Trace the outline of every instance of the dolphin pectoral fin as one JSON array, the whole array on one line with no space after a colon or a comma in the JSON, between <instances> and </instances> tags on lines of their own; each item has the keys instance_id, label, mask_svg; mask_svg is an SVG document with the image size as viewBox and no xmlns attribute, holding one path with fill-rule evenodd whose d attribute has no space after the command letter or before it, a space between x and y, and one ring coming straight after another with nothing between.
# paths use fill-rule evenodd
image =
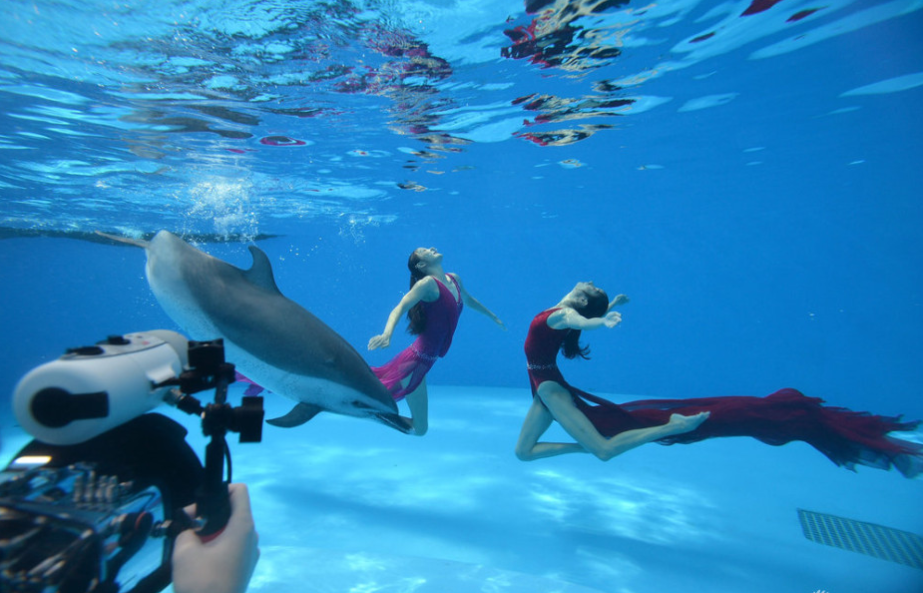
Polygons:
<instances>
[{"instance_id":1,"label":"dolphin pectoral fin","mask_svg":"<svg viewBox=\"0 0 923 593\"><path fill-rule=\"evenodd\" d=\"M323 410L321 407L314 405L301 402L295 405L290 412L283 416L277 418L265 420L267 423L279 427L289 428L301 425L307 422Z\"/></svg>"},{"instance_id":2,"label":"dolphin pectoral fin","mask_svg":"<svg viewBox=\"0 0 923 593\"><path fill-rule=\"evenodd\" d=\"M102 232L97 230L95 234L106 238L115 242L123 243L143 248L146 248L149 244L149 242L141 240L134 239L126 237L122 237Z\"/></svg>"}]
</instances>

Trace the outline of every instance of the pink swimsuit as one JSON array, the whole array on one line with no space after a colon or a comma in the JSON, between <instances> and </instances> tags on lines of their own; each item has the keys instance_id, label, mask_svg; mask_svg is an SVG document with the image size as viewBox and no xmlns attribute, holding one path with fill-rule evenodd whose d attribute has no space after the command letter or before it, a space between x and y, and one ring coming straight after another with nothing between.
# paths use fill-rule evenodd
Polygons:
<instances>
[{"instance_id":1,"label":"pink swimsuit","mask_svg":"<svg viewBox=\"0 0 923 593\"><path fill-rule=\"evenodd\" d=\"M426 327L413 343L385 365L378 367L372 367L373 372L392 394L395 400L399 401L419 387L425 376L437 359L445 356L451 344L463 306L460 287L453 276L448 275L455 286L458 298L441 282L435 279L439 290L439 299L430 303L422 301L426 317Z\"/></svg>"}]
</instances>

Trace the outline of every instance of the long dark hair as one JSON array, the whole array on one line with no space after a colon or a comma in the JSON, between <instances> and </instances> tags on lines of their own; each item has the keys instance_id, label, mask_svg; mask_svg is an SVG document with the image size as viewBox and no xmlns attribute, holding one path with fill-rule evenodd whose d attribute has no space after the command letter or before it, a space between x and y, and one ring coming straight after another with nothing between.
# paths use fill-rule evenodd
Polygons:
<instances>
[{"instance_id":1,"label":"long dark hair","mask_svg":"<svg viewBox=\"0 0 923 593\"><path fill-rule=\"evenodd\" d=\"M409 321L408 332L414 335L418 335L425 330L427 321L422 301L416 304L408 311L407 316ZM427 276L417 268L417 264L422 260L415 249L411 254L408 260L408 268L410 272L410 289L412 289L416 283Z\"/></svg>"},{"instance_id":2,"label":"long dark hair","mask_svg":"<svg viewBox=\"0 0 923 593\"><path fill-rule=\"evenodd\" d=\"M607 295L604 291L600 291L594 294L584 293L587 298L587 304L582 307L574 307L575 311L585 318L597 318L602 317L607 313L609 300ZM589 346L580 346L579 342L582 331L570 329L561 346L561 351L565 358L572 359L578 356L584 359L590 359L589 354L590 350Z\"/></svg>"}]
</instances>

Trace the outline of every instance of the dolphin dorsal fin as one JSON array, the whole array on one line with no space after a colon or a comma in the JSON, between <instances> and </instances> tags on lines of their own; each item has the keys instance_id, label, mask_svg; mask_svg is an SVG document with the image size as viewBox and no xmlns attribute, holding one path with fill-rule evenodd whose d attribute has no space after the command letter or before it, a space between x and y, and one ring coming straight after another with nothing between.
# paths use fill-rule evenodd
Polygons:
<instances>
[{"instance_id":1,"label":"dolphin dorsal fin","mask_svg":"<svg viewBox=\"0 0 923 593\"><path fill-rule=\"evenodd\" d=\"M269 258L262 250L252 245L248 247L253 259L253 264L249 270L244 271L244 274L249 281L268 291L281 294L275 282L271 264Z\"/></svg>"}]
</instances>

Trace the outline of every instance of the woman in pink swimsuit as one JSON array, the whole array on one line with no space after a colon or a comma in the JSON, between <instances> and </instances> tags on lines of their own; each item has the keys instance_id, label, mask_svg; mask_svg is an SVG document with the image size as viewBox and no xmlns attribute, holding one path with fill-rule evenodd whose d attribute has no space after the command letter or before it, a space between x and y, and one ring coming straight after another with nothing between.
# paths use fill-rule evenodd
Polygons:
<instances>
[{"instance_id":1,"label":"woman in pink swimsuit","mask_svg":"<svg viewBox=\"0 0 923 593\"><path fill-rule=\"evenodd\" d=\"M373 372L391 392L397 402L405 398L410 410L414 434L422 437L428 430L428 402L425 376L437 359L446 355L451 343L464 304L485 315L505 329L501 320L467 292L457 274L445 272L442 266L443 255L434 248L418 248L409 256L408 267L411 273L410 290L390 313L383 333L370 339L367 349L372 350L388 347L394 330L401 317L406 313L410 321L409 332L418 336L416 340L389 362L380 367L372 367Z\"/></svg>"},{"instance_id":2,"label":"woman in pink swimsuit","mask_svg":"<svg viewBox=\"0 0 923 593\"><path fill-rule=\"evenodd\" d=\"M579 345L581 331L616 326L622 319L612 308L629 300L622 294L609 302L605 292L590 283L579 283L555 307L545 310L533 319L525 345L533 401L523 425L516 448L517 457L525 461L569 453L588 452L605 461L635 447L654 441L661 444L690 443L714 437L749 436L771 445L780 445L796 440L807 442L838 465L853 469L857 463L887 470L894 466L910 479L923 471L923 445L888 436L889 432L914 430L919 423L823 405L823 399L807 397L793 389L783 389L766 397L736 396L664 400L646 400L617 404L576 389L567 383L557 366L556 359L560 350L566 358L587 357L588 349ZM553 421L557 421L577 443L558 443L538 441Z\"/></svg>"}]
</instances>

